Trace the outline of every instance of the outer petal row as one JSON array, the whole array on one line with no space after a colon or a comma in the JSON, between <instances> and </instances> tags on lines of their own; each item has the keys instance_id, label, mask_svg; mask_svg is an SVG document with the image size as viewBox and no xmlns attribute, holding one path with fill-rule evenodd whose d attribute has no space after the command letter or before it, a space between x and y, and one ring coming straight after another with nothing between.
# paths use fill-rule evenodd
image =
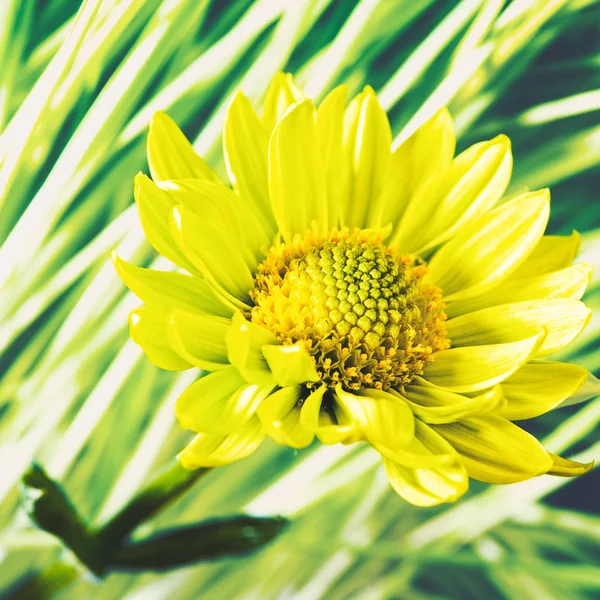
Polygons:
<instances>
[{"instance_id":1,"label":"outer petal row","mask_svg":"<svg viewBox=\"0 0 600 600\"><path fill-rule=\"evenodd\" d=\"M489 483L512 483L524 480L547 472L553 463L549 454L535 438L507 420L497 415L481 415L449 424L431 426L441 435L458 451L470 477Z\"/></svg>"},{"instance_id":2,"label":"outer petal row","mask_svg":"<svg viewBox=\"0 0 600 600\"><path fill-rule=\"evenodd\" d=\"M196 431L228 434L242 428L251 418L270 392L272 388L262 388L258 386L249 384L244 380L233 366L225 369L206 375L187 388L177 400L175 410L176 416L182 428Z\"/></svg>"},{"instance_id":3,"label":"outer petal row","mask_svg":"<svg viewBox=\"0 0 600 600\"><path fill-rule=\"evenodd\" d=\"M257 417L253 417L239 430L227 435L218 433L198 433L192 441L177 457L183 467L189 469L194 469L202 467L210 467L221 466L246 457L256 450L264 439L265 435L262 425Z\"/></svg>"},{"instance_id":4,"label":"outer petal row","mask_svg":"<svg viewBox=\"0 0 600 600\"><path fill-rule=\"evenodd\" d=\"M205 162L197 154L185 136L171 118L163 112L159 111L153 115L150 123L147 144L147 152L150 171L155 182L172 179L194 178L218 182L219 178Z\"/></svg>"},{"instance_id":5,"label":"outer petal row","mask_svg":"<svg viewBox=\"0 0 600 600\"><path fill-rule=\"evenodd\" d=\"M489 211L500 199L508 184L512 168L512 157L510 149L510 141L504 135L498 138L472 146L455 158L446 173L438 173L412 197L398 229L392 240L402 251L415 252L421 254L445 241Z\"/></svg>"},{"instance_id":6,"label":"outer petal row","mask_svg":"<svg viewBox=\"0 0 600 600\"><path fill-rule=\"evenodd\" d=\"M536 300L545 300L565 298L575 300L581 299L590 280L592 269L590 264L576 264L559 270L548 273L521 279L510 278L487 292L467 299L449 303L446 309L448 316L453 317L498 305Z\"/></svg>"},{"instance_id":7,"label":"outer petal row","mask_svg":"<svg viewBox=\"0 0 600 600\"><path fill-rule=\"evenodd\" d=\"M221 317L203 315L155 305L147 305L134 310L130 316L130 335L135 342L141 346L152 362L161 368L169 370L183 370L196 366L204 369L217 370L229 366L225 342L225 335L231 320Z\"/></svg>"},{"instance_id":8,"label":"outer petal row","mask_svg":"<svg viewBox=\"0 0 600 600\"><path fill-rule=\"evenodd\" d=\"M474 296L484 292L504 280L523 263L542 237L549 215L549 196L548 189L521 196L495 209L474 222L449 241L436 253L428 264L429 272L428 279L444 290L445 300L449 302Z\"/></svg>"},{"instance_id":9,"label":"outer petal row","mask_svg":"<svg viewBox=\"0 0 600 600\"><path fill-rule=\"evenodd\" d=\"M449 320L447 324L448 335L452 342L453 347L472 346L483 344L512 342L522 338L523 333L537 327L543 327L547 334L533 357L545 356L563 348L579 335L591 317L591 310L578 300L564 299L545 299L527 302L518 302L496 306L469 313Z\"/></svg>"},{"instance_id":10,"label":"outer petal row","mask_svg":"<svg viewBox=\"0 0 600 600\"><path fill-rule=\"evenodd\" d=\"M145 303L169 308L173 307L190 312L226 317L231 316L232 311L223 304L215 294L210 286L202 279L178 273L152 270L138 267L125 261L114 252L111 256L118 274L129 289Z\"/></svg>"}]
</instances>

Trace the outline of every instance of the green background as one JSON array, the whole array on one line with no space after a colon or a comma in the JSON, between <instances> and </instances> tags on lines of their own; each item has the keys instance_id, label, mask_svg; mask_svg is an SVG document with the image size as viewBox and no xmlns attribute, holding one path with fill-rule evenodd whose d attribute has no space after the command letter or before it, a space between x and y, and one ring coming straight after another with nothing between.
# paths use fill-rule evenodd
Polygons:
<instances>
[{"instance_id":1,"label":"green background","mask_svg":"<svg viewBox=\"0 0 600 600\"><path fill-rule=\"evenodd\" d=\"M56 539L31 527L21 508L18 481L34 458L63 484L84 516L98 524L107 518L184 445L189 436L174 425L173 399L198 373L173 374L156 369L127 337L127 313L138 304L117 278L107 256L112 248L136 264L149 264L155 258L140 229L132 199L132 177L140 170L147 172L145 137L150 114L161 108L174 118L210 164L224 175L220 135L225 107L240 86L258 106L271 77L280 70L291 71L308 94L318 99L342 81L355 93L368 83L376 89L396 134L421 122L446 103L456 120L460 149L503 132L512 138L515 164L510 193L547 186L553 190L549 233L582 233L581 259L600 266L600 2L593 0L254 0L1 0L0 5L0 569L0 590L8 591L58 561L69 562ZM364 447L311 447L299 452L267 442L248 460L215 470L152 524L163 527L236 512L288 515L293 521L280 538L258 554L156 574L112 574L101 582L86 575L56 593L55 598L152 599L397 598L411 600L471 599L552 600L595 598L600 594L600 479L596 470L576 481L545 477L502 488L475 483L459 504L427 509L411 507L391 491L374 452ZM564 408L524 424L552 450L568 457L599 458L600 398L583 405ZM599 374L600 292L598 269L585 299L595 314L586 331L560 356ZM51 579L33 597L51 596Z\"/></svg>"}]
</instances>

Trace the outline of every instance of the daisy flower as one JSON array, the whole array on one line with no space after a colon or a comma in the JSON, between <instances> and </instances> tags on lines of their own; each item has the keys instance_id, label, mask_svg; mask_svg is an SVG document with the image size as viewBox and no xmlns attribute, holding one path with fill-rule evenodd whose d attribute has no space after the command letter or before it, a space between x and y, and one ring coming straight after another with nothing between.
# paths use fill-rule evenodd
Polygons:
<instances>
[{"instance_id":1,"label":"daisy flower","mask_svg":"<svg viewBox=\"0 0 600 600\"><path fill-rule=\"evenodd\" d=\"M513 483L543 474L574 477L592 467L550 454L535 438L513 422L542 415L577 393L589 376L583 368L546 359L572 341L587 324L591 311L580 301L590 277L590 266L573 263L579 236L543 236L549 216L549 191L545 189L503 199L512 170L510 142L504 135L476 144L455 157L453 120L444 108L394 151L388 117L369 86L347 104L345 85L334 89L318 107L298 89L289 75L279 74L270 85L260 118L241 91L232 102L224 123L223 148L231 187L210 170L167 114L157 113L152 119L148 139L148 158L152 180L141 173L135 178L135 197L143 230L154 248L179 268L173 273L138 268L113 255L117 271L127 286L146 304L130 314L130 335L157 366L173 371L196 367L208 371L179 397L175 411L180 425L197 433L178 458L186 469L222 465L249 456L267 435L280 444L302 449L318 438L324 444L367 442L380 454L392 487L407 501L424 507L455 500L467 490L469 478L496 484Z\"/></svg>"}]
</instances>

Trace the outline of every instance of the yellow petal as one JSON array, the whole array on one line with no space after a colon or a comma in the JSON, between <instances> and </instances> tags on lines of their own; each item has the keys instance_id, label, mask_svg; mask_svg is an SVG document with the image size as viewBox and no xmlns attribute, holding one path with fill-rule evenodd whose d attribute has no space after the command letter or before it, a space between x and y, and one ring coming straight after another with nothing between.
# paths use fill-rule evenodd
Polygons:
<instances>
[{"instance_id":1,"label":"yellow petal","mask_svg":"<svg viewBox=\"0 0 600 600\"><path fill-rule=\"evenodd\" d=\"M489 307L514 302L548 299L568 298L578 300L582 297L591 278L592 266L588 264L577 264L557 271L523 279L510 279L484 293L467 299L449 303L445 312L451 317L457 316Z\"/></svg>"},{"instance_id":2,"label":"yellow petal","mask_svg":"<svg viewBox=\"0 0 600 600\"><path fill-rule=\"evenodd\" d=\"M447 109L443 108L394 151L385 174L380 199L378 203L379 216L374 210L372 226L377 227L391 223L396 227L404 213L410 200L432 177L439 178L450 167L455 149L455 138L453 121Z\"/></svg>"},{"instance_id":3,"label":"yellow petal","mask_svg":"<svg viewBox=\"0 0 600 600\"><path fill-rule=\"evenodd\" d=\"M175 412L178 422L182 428L199 432L222 433L230 433L238 430L250 420L263 400L268 396L270 389L247 384L234 367L230 367L220 371L208 374L197 381L187 388L176 401Z\"/></svg>"},{"instance_id":4,"label":"yellow petal","mask_svg":"<svg viewBox=\"0 0 600 600\"><path fill-rule=\"evenodd\" d=\"M183 206L205 222L219 229L236 247L249 267L253 270L263 260L275 234L275 229L259 217L254 208L242 199L224 184L206 181L187 179L185 180L172 180L161 182L160 187L169 193L177 206Z\"/></svg>"},{"instance_id":5,"label":"yellow petal","mask_svg":"<svg viewBox=\"0 0 600 600\"><path fill-rule=\"evenodd\" d=\"M400 394L408 404L416 417L428 424L440 424L453 422L472 416L493 411L500 405L504 404L504 399L500 386L495 386L472 398L458 394L436 386L418 377L411 385L404 387Z\"/></svg>"},{"instance_id":6,"label":"yellow petal","mask_svg":"<svg viewBox=\"0 0 600 600\"><path fill-rule=\"evenodd\" d=\"M582 475L591 470L594 466L594 461L587 463L583 463L563 458L557 455L550 453L553 463L547 474L562 477L573 477Z\"/></svg>"},{"instance_id":7,"label":"yellow petal","mask_svg":"<svg viewBox=\"0 0 600 600\"><path fill-rule=\"evenodd\" d=\"M454 156L456 142L453 121L449 111L444 107L437 112L429 121L424 124L409 138L399 148L405 148L411 159L411 171L406 175L410 180L409 190L413 193L429 179L438 175L449 167Z\"/></svg>"},{"instance_id":8,"label":"yellow petal","mask_svg":"<svg viewBox=\"0 0 600 600\"><path fill-rule=\"evenodd\" d=\"M349 192L342 224L351 228L357 227L366 228L369 222L369 214L376 206L383 187L384 178L391 155L391 131L387 115L380 105L372 88L367 87L352 100L346 112L344 128L344 152L350 168Z\"/></svg>"},{"instance_id":9,"label":"yellow petal","mask_svg":"<svg viewBox=\"0 0 600 600\"><path fill-rule=\"evenodd\" d=\"M225 120L223 134L223 148L225 161L229 178L234 188L243 200L247 202L259 212L264 220L274 226L274 219L270 205L268 187L268 151L269 135L259 120L250 101L243 93L238 91L228 110Z\"/></svg>"},{"instance_id":10,"label":"yellow petal","mask_svg":"<svg viewBox=\"0 0 600 600\"><path fill-rule=\"evenodd\" d=\"M470 477L489 483L516 483L547 472L552 465L552 459L548 453L534 437L509 421L497 415L482 415L451 424L431 426L447 440L448 440L460 455Z\"/></svg>"},{"instance_id":11,"label":"yellow petal","mask_svg":"<svg viewBox=\"0 0 600 600\"><path fill-rule=\"evenodd\" d=\"M162 255L180 267L194 274L199 274L198 270L187 258L179 247L173 236L170 225L171 214L175 205L174 201L168 193L161 189L142 173L138 173L134 180L134 195L137 205L141 224L147 239L154 248Z\"/></svg>"},{"instance_id":12,"label":"yellow petal","mask_svg":"<svg viewBox=\"0 0 600 600\"><path fill-rule=\"evenodd\" d=\"M259 408L258 413L265 430L277 443L295 448L302 448L307 446L314 440L314 433L306 429L300 421L301 409L299 405L302 391L300 386L287 386L271 394Z\"/></svg>"},{"instance_id":13,"label":"yellow petal","mask_svg":"<svg viewBox=\"0 0 600 600\"><path fill-rule=\"evenodd\" d=\"M192 178L215 181L219 181L218 177L212 170L196 153L190 143L172 119L162 111L158 111L153 116L150 122L147 144L147 155L151 174L154 181L159 182L167 179Z\"/></svg>"},{"instance_id":14,"label":"yellow petal","mask_svg":"<svg viewBox=\"0 0 600 600\"><path fill-rule=\"evenodd\" d=\"M439 435L429 427L416 419L416 438L411 445L411 449L416 455L421 457L422 465L417 464L413 467L397 462L384 456L384 466L392 487L402 497L409 502L418 506L433 506L441 503L454 501L468 490L468 478L466 470L453 448ZM427 467L427 463L433 457L450 457L445 463Z\"/></svg>"},{"instance_id":15,"label":"yellow petal","mask_svg":"<svg viewBox=\"0 0 600 600\"><path fill-rule=\"evenodd\" d=\"M328 232L327 195L323 165L319 155L314 104L309 100L303 100L288 111L278 124L273 133L269 145L269 190L273 212L282 234L288 242L295 233L303 235L310 229L313 221L316 233Z\"/></svg>"},{"instance_id":16,"label":"yellow petal","mask_svg":"<svg viewBox=\"0 0 600 600\"><path fill-rule=\"evenodd\" d=\"M346 410L361 428L367 441L372 445L378 448L383 447L394 451L405 447L412 441L415 431L414 418L411 410L401 397L392 395L383 391L364 389L357 395L344 391L339 384L335 391L337 400Z\"/></svg>"},{"instance_id":17,"label":"yellow petal","mask_svg":"<svg viewBox=\"0 0 600 600\"><path fill-rule=\"evenodd\" d=\"M400 465L410 468L437 468L455 463L457 458L456 452L448 442L420 420L415 419L415 436L406 448L398 448L392 449L378 444L374 447L385 457Z\"/></svg>"},{"instance_id":18,"label":"yellow petal","mask_svg":"<svg viewBox=\"0 0 600 600\"><path fill-rule=\"evenodd\" d=\"M168 341L167 336L167 327L168 309L162 307L144 306L132 311L129 318L130 330L130 335L134 342L138 344L151 361L160 368L173 371L183 370L193 367L190 363L177 354Z\"/></svg>"},{"instance_id":19,"label":"yellow petal","mask_svg":"<svg viewBox=\"0 0 600 600\"><path fill-rule=\"evenodd\" d=\"M198 433L189 445L179 453L177 458L182 466L187 469L193 469L201 467L214 467L224 465L246 457L256 450L263 440L265 436L262 426L258 418L252 417L240 430L228 435L217 433Z\"/></svg>"},{"instance_id":20,"label":"yellow petal","mask_svg":"<svg viewBox=\"0 0 600 600\"><path fill-rule=\"evenodd\" d=\"M446 301L468 298L484 292L508 277L525 259L541 238L549 216L549 193L547 189L520 196L502 205L465 228L438 251L429 263L428 279L443 289Z\"/></svg>"},{"instance_id":21,"label":"yellow petal","mask_svg":"<svg viewBox=\"0 0 600 600\"><path fill-rule=\"evenodd\" d=\"M452 175L451 188L440 204L440 210L435 216L437 221L431 225L432 234L437 233L435 241L427 246L432 247L448 239L463 227L487 212L499 201L505 191L510 179L513 163L510 139L503 134L489 141L476 144L467 149L454 159L450 171Z\"/></svg>"},{"instance_id":22,"label":"yellow petal","mask_svg":"<svg viewBox=\"0 0 600 600\"><path fill-rule=\"evenodd\" d=\"M167 323L167 339L175 351L185 360L193 365L206 370L213 370L222 369L229 366L225 341L225 336L231 323L231 319L185 312L178 309L171 309Z\"/></svg>"},{"instance_id":23,"label":"yellow petal","mask_svg":"<svg viewBox=\"0 0 600 600\"><path fill-rule=\"evenodd\" d=\"M252 273L230 238L220 229L196 216L192 211L184 206L177 206L172 211L171 229L185 255L224 298L231 305L241 308L248 308L249 292L254 286Z\"/></svg>"},{"instance_id":24,"label":"yellow petal","mask_svg":"<svg viewBox=\"0 0 600 600\"><path fill-rule=\"evenodd\" d=\"M473 312L451 319L447 323L447 332L453 347L471 346L509 342L515 341L523 337L523 332L538 327L544 327L547 335L533 357L548 355L564 347L579 335L591 317L591 310L578 300L558 299L556 300L539 300L499 305Z\"/></svg>"},{"instance_id":25,"label":"yellow petal","mask_svg":"<svg viewBox=\"0 0 600 600\"><path fill-rule=\"evenodd\" d=\"M304 402L301 409L300 422L306 429L316 434L322 443L329 444L342 443L357 436L358 425L347 411L335 401L332 403L331 410L326 410L323 405L325 393L331 393L326 386L322 385L310 394Z\"/></svg>"},{"instance_id":26,"label":"yellow petal","mask_svg":"<svg viewBox=\"0 0 600 600\"><path fill-rule=\"evenodd\" d=\"M226 317L230 317L232 313L217 297L208 284L202 279L172 272L159 271L137 267L123 260L113 251L111 257L119 276L131 291L146 303L161 306L168 308L175 307L189 312Z\"/></svg>"},{"instance_id":27,"label":"yellow petal","mask_svg":"<svg viewBox=\"0 0 600 600\"><path fill-rule=\"evenodd\" d=\"M537 276L568 267L573 261L580 246L581 236L574 230L571 236L543 236L529 255L524 263L510 275L510 279L523 279Z\"/></svg>"},{"instance_id":28,"label":"yellow petal","mask_svg":"<svg viewBox=\"0 0 600 600\"><path fill-rule=\"evenodd\" d=\"M398 232L402 222L401 221L411 200L433 177L440 179L450 166L456 144L452 119L447 109L443 108L393 152L385 172L381 193L376 208L372 211L369 222L371 227L381 227L391 223Z\"/></svg>"},{"instance_id":29,"label":"yellow petal","mask_svg":"<svg viewBox=\"0 0 600 600\"><path fill-rule=\"evenodd\" d=\"M279 72L275 75L270 84L265 97L261 119L264 129L269 133L271 133L280 119L290 106L305 97L304 95L294 82L291 74Z\"/></svg>"},{"instance_id":30,"label":"yellow petal","mask_svg":"<svg viewBox=\"0 0 600 600\"><path fill-rule=\"evenodd\" d=\"M281 388L274 392L258 407L257 412L259 417L263 423L271 424L282 420L292 409L300 404L302 389L301 385L294 385Z\"/></svg>"},{"instance_id":31,"label":"yellow petal","mask_svg":"<svg viewBox=\"0 0 600 600\"><path fill-rule=\"evenodd\" d=\"M315 365L314 359L311 357L303 343L300 342L290 346L272 345L266 345L262 346L262 352L274 377L276 384L283 387L309 382L315 382L319 381L319 377Z\"/></svg>"},{"instance_id":32,"label":"yellow petal","mask_svg":"<svg viewBox=\"0 0 600 600\"><path fill-rule=\"evenodd\" d=\"M239 371L246 381L264 386L274 385L273 376L261 349L265 344L277 344L277 340L273 334L266 329L246 320L240 311L236 311L232 318L231 326L225 336L229 360Z\"/></svg>"},{"instance_id":33,"label":"yellow petal","mask_svg":"<svg viewBox=\"0 0 600 600\"><path fill-rule=\"evenodd\" d=\"M432 468L414 468L406 467L383 456L383 462L385 470L391 485L398 495L411 504L421 507L430 507L449 502L454 502L468 490L468 477L464 467L458 459L455 464Z\"/></svg>"},{"instance_id":34,"label":"yellow petal","mask_svg":"<svg viewBox=\"0 0 600 600\"><path fill-rule=\"evenodd\" d=\"M329 227L333 229L340 226L341 210L346 201L347 185L344 179L348 176L343 151L344 112L348 86L342 85L333 89L326 97L317 109L317 130L321 158L323 162L326 182L328 205L328 215Z\"/></svg>"},{"instance_id":35,"label":"yellow petal","mask_svg":"<svg viewBox=\"0 0 600 600\"><path fill-rule=\"evenodd\" d=\"M505 379L526 363L535 352L543 340L544 332L539 332L534 335L519 341L509 343L458 348L452 348L434 354L434 360L425 366L423 378L437 386L445 388L455 392L473 392L489 388Z\"/></svg>"},{"instance_id":36,"label":"yellow petal","mask_svg":"<svg viewBox=\"0 0 600 600\"><path fill-rule=\"evenodd\" d=\"M591 373L588 372L586 381L583 384L578 390L562 402L560 406L569 406L583 402L596 397L600 396L600 380Z\"/></svg>"},{"instance_id":37,"label":"yellow petal","mask_svg":"<svg viewBox=\"0 0 600 600\"><path fill-rule=\"evenodd\" d=\"M493 140L474 145L455 158L448 172L439 184L424 187L421 193L414 196L405 214L399 231L392 241L405 251L421 253L437 246L451 237L489 211L500 199L508 184L512 168L512 157L509 139L505 136L499 136Z\"/></svg>"},{"instance_id":38,"label":"yellow petal","mask_svg":"<svg viewBox=\"0 0 600 600\"><path fill-rule=\"evenodd\" d=\"M411 163L410 157L406 156L404 144L391 154L383 179L381 189L377 203L369 212L367 222L367 228L379 228L388 225L392 225L392 232L397 231L401 218L405 211L411 197L410 186L411 181L409 171Z\"/></svg>"},{"instance_id":39,"label":"yellow petal","mask_svg":"<svg viewBox=\"0 0 600 600\"><path fill-rule=\"evenodd\" d=\"M501 385L503 394L507 401L506 405L497 412L502 416L511 420L516 420L533 418L545 413L559 405L565 400L577 392L587 380L588 374L586 370L576 365L556 362L531 362L523 366L512 375L503 381Z\"/></svg>"}]
</instances>

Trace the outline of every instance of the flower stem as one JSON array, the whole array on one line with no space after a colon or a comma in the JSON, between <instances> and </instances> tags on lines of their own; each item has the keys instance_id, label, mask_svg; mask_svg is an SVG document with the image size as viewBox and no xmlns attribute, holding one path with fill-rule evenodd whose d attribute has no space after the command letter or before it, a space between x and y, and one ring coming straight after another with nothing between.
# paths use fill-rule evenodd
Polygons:
<instances>
[{"instance_id":1,"label":"flower stem","mask_svg":"<svg viewBox=\"0 0 600 600\"><path fill-rule=\"evenodd\" d=\"M113 548L119 546L129 535L137 527L178 498L211 469L198 469L191 471L184 469L176 462L172 467L160 474L146 486L94 534L99 548Z\"/></svg>"},{"instance_id":2,"label":"flower stem","mask_svg":"<svg viewBox=\"0 0 600 600\"><path fill-rule=\"evenodd\" d=\"M210 469L199 469L195 471L187 471L177 463L159 475L145 487L102 527L93 529L86 524L62 488L48 476L41 466L35 464L23 478L26 493L27 511L39 527L59 537L92 572L99 576L104 574L114 555L123 545L133 530L183 494Z\"/></svg>"},{"instance_id":3,"label":"flower stem","mask_svg":"<svg viewBox=\"0 0 600 600\"><path fill-rule=\"evenodd\" d=\"M206 521L196 525L186 526L153 534L142 541L126 544L115 553L109 565L112 570L122 570L163 571L171 568L219 558L244 555L267 543L278 535L288 522L282 518L265 518L245 516L237 516Z\"/></svg>"},{"instance_id":4,"label":"flower stem","mask_svg":"<svg viewBox=\"0 0 600 600\"><path fill-rule=\"evenodd\" d=\"M156 532L144 539L132 541L129 534L186 492L210 469L186 470L177 463L159 475L135 495L118 513L102 526L94 528L88 526L59 484L51 479L39 465L33 465L23 479L28 514L40 528L59 537L86 567L98 577L115 570L164 570L200 561L212 560L225 556L239 556L254 550L274 539L287 526L287 521L279 517L262 518L241 515L197 523ZM53 581L53 572L38 574L41 582ZM76 577L57 565L58 573Z\"/></svg>"}]
</instances>

